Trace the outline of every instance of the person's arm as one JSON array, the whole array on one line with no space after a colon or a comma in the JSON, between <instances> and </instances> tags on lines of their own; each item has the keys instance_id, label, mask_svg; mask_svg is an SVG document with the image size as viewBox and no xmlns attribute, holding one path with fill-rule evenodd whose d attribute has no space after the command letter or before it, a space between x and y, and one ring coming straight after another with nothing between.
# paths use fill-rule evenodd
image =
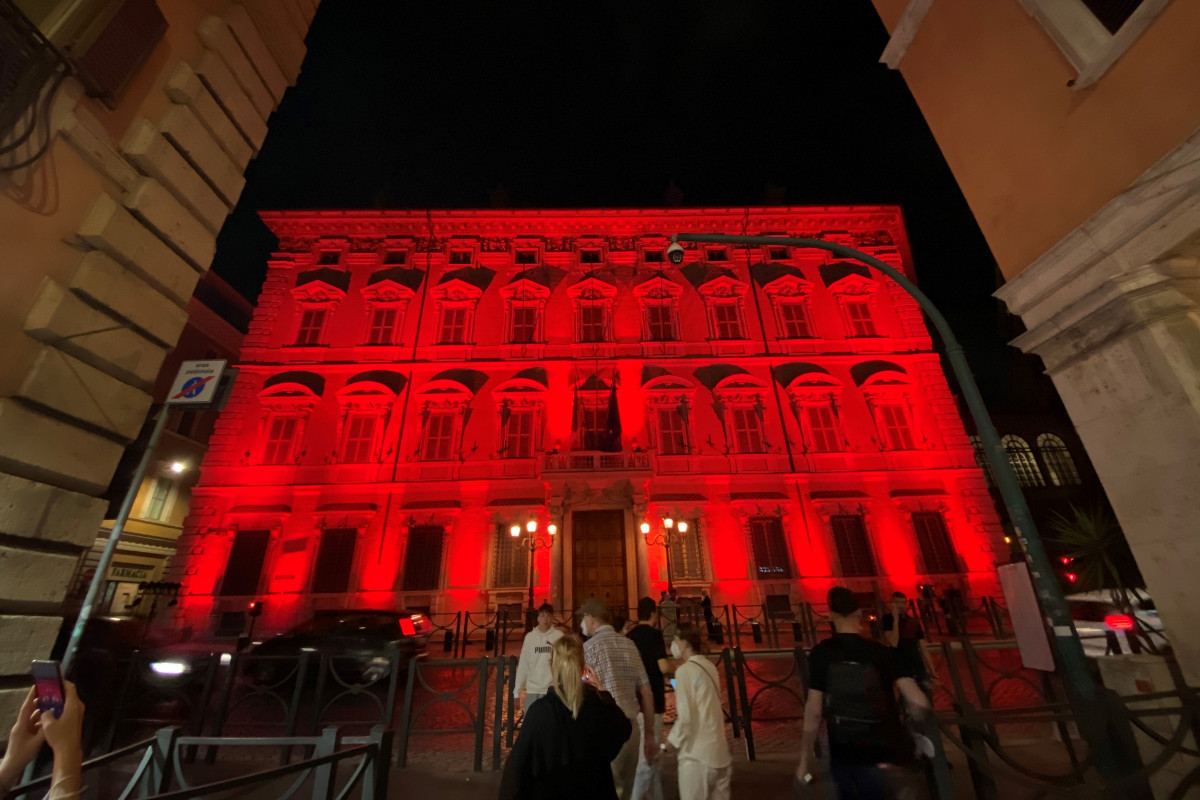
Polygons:
<instances>
[{"instance_id":1,"label":"person's arm","mask_svg":"<svg viewBox=\"0 0 1200 800\"><path fill-rule=\"evenodd\" d=\"M54 753L51 786L46 800L67 800L80 797L82 790L82 730L84 706L73 683L64 680L65 697L62 715L57 717L51 712L39 714L38 723Z\"/></svg>"},{"instance_id":2,"label":"person's arm","mask_svg":"<svg viewBox=\"0 0 1200 800\"><path fill-rule=\"evenodd\" d=\"M657 658L657 664L661 672L665 677L674 673L675 669L674 665L671 659L667 658Z\"/></svg>"},{"instance_id":3,"label":"person's arm","mask_svg":"<svg viewBox=\"0 0 1200 800\"><path fill-rule=\"evenodd\" d=\"M799 763L796 772L796 777L802 781L811 772L810 761L817 736L819 732L823 714L823 692L819 690L810 688L805 701L805 709L802 727L801 750Z\"/></svg>"},{"instance_id":4,"label":"person's arm","mask_svg":"<svg viewBox=\"0 0 1200 800\"><path fill-rule=\"evenodd\" d=\"M524 686L529 672L529 666L532 657L533 644L530 637L527 635L524 640L518 663L516 674L514 679L513 694L513 698L518 698L521 690Z\"/></svg>"},{"instance_id":5,"label":"person's arm","mask_svg":"<svg viewBox=\"0 0 1200 800\"><path fill-rule=\"evenodd\" d=\"M654 734L654 706L652 690L647 682L638 687L638 693L643 720L643 748L647 762L652 762L657 758L659 750Z\"/></svg>"},{"instance_id":6,"label":"person's arm","mask_svg":"<svg viewBox=\"0 0 1200 800\"><path fill-rule=\"evenodd\" d=\"M45 740L44 735L37 723L37 704L35 690L31 687L11 729L7 747L3 758L0 762L0 796L4 795L20 782L24 769L37 755Z\"/></svg>"},{"instance_id":7,"label":"person's arm","mask_svg":"<svg viewBox=\"0 0 1200 800\"><path fill-rule=\"evenodd\" d=\"M899 632L900 626L895 614L884 615L882 622L883 638L886 645L893 648L898 647L899 641Z\"/></svg>"},{"instance_id":8,"label":"person's arm","mask_svg":"<svg viewBox=\"0 0 1200 800\"><path fill-rule=\"evenodd\" d=\"M679 750L685 742L691 738L694 723L693 716L691 687L685 679L677 681L675 689L676 721L672 726L668 738L668 742L674 750Z\"/></svg>"},{"instance_id":9,"label":"person's arm","mask_svg":"<svg viewBox=\"0 0 1200 800\"><path fill-rule=\"evenodd\" d=\"M912 678L908 677L900 677L895 682L896 686L906 703L909 715L918 720L924 719L931 708L929 699Z\"/></svg>"}]
</instances>

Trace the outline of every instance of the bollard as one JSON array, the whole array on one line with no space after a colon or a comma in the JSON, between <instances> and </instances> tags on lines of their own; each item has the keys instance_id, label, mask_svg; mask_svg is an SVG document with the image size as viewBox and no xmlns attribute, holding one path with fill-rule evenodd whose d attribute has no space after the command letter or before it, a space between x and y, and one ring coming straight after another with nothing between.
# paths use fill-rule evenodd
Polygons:
<instances>
[{"instance_id":1,"label":"bollard","mask_svg":"<svg viewBox=\"0 0 1200 800\"><path fill-rule=\"evenodd\" d=\"M804 635L802 623L794 619L791 623L794 644L798 646L802 644Z\"/></svg>"},{"instance_id":2,"label":"bollard","mask_svg":"<svg viewBox=\"0 0 1200 800\"><path fill-rule=\"evenodd\" d=\"M496 640L496 631L490 628L485 631L485 651L490 651L495 648Z\"/></svg>"},{"instance_id":3,"label":"bollard","mask_svg":"<svg viewBox=\"0 0 1200 800\"><path fill-rule=\"evenodd\" d=\"M445 653L451 653L454 647L454 637L452 631L446 631L444 635L443 649Z\"/></svg>"},{"instance_id":4,"label":"bollard","mask_svg":"<svg viewBox=\"0 0 1200 800\"><path fill-rule=\"evenodd\" d=\"M760 623L756 620L751 620L750 623L753 640L755 644L762 644L763 640L763 637Z\"/></svg>"}]
</instances>

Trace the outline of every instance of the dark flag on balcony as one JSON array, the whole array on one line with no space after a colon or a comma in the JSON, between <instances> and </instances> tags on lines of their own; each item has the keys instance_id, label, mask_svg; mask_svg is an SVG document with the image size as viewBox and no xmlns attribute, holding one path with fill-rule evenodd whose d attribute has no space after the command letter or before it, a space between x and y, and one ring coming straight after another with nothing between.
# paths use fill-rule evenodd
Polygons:
<instances>
[{"instance_id":1,"label":"dark flag on balcony","mask_svg":"<svg viewBox=\"0 0 1200 800\"><path fill-rule=\"evenodd\" d=\"M580 410L578 380L573 383L572 406L571 431L571 439L570 446L572 450L582 449L582 437L580 431Z\"/></svg>"},{"instance_id":2,"label":"dark flag on balcony","mask_svg":"<svg viewBox=\"0 0 1200 800\"><path fill-rule=\"evenodd\" d=\"M622 448L622 431L617 394L617 377L614 372L608 403L607 415L604 433L599 449L604 452L620 452Z\"/></svg>"}]
</instances>

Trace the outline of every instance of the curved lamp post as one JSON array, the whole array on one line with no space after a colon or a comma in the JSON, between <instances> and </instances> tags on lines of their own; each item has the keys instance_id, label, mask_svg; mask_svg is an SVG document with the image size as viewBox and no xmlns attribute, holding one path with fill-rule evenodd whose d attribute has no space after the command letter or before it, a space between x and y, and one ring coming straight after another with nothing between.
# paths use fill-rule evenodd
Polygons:
<instances>
[{"instance_id":1,"label":"curved lamp post","mask_svg":"<svg viewBox=\"0 0 1200 800\"><path fill-rule=\"evenodd\" d=\"M989 415L961 346L944 317L928 297L911 281L899 271L878 259L854 248L809 238L679 233L671 239L683 242L753 245L776 245L817 249L867 264L888 276L913 297L929 317L942 340L946 354L975 424L1002 498L1020 542L1024 547L1042 609L1052 628L1057 652L1068 683L1083 701L1095 701L1097 689L1088 669L1087 662L1064 596L1013 469Z\"/></svg>"},{"instance_id":2,"label":"curved lamp post","mask_svg":"<svg viewBox=\"0 0 1200 800\"><path fill-rule=\"evenodd\" d=\"M547 532L551 538L545 539L536 536L538 522L532 519L526 523L525 529L528 535L521 537L522 527L518 524L514 524L510 529L510 535L519 540L514 544L529 551L528 566L529 583L528 590L529 612L534 610L534 554L536 550L551 547L553 543L553 538L557 532L557 526L551 522L547 527Z\"/></svg>"},{"instance_id":3,"label":"curved lamp post","mask_svg":"<svg viewBox=\"0 0 1200 800\"><path fill-rule=\"evenodd\" d=\"M650 524L647 520L641 523L640 529L648 546L662 546L665 552L666 560L668 592L674 589L671 559L671 549L688 530L688 523L684 521L675 522L673 518L667 517L662 520L663 530L659 533L653 535Z\"/></svg>"}]
</instances>

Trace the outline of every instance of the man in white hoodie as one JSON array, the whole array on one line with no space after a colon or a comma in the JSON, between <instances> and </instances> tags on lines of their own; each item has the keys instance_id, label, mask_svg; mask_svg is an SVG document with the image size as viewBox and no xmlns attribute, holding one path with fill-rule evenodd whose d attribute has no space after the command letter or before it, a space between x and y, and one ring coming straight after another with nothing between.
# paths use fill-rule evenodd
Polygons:
<instances>
[{"instance_id":1,"label":"man in white hoodie","mask_svg":"<svg viewBox=\"0 0 1200 800\"><path fill-rule=\"evenodd\" d=\"M513 691L513 698L518 700L522 688L526 689L523 709L527 713L532 703L543 697L551 683L551 651L553 643L563 636L563 632L553 626L553 606L544 602L538 609L537 626L525 636L518 664Z\"/></svg>"}]
</instances>

